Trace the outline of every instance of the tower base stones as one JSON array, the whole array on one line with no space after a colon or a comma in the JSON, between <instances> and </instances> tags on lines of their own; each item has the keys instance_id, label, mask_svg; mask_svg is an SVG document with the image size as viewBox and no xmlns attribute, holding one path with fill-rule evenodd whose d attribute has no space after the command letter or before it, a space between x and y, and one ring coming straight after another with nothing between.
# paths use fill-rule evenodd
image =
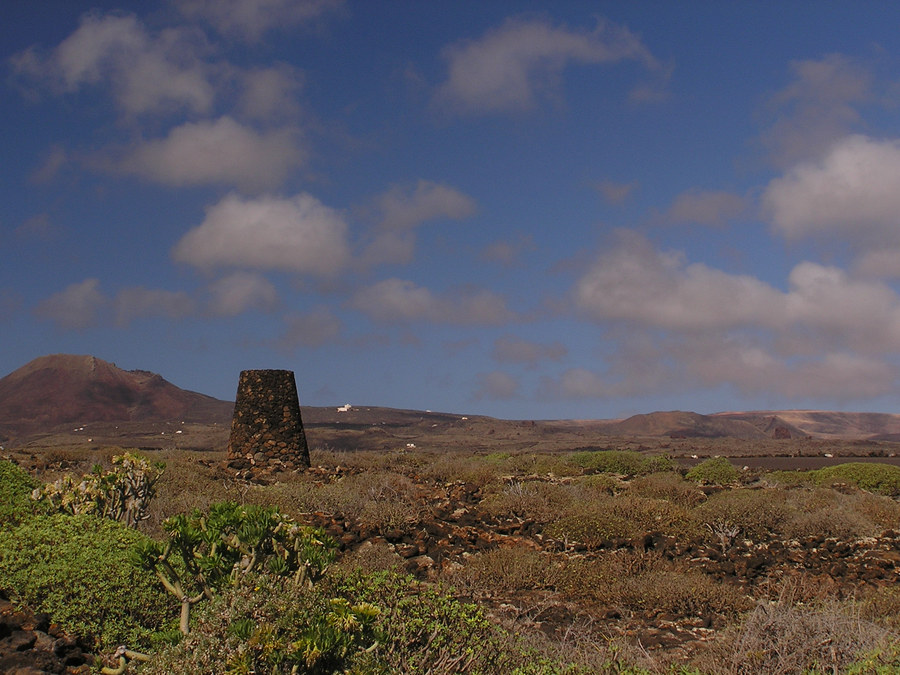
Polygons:
<instances>
[{"instance_id":1,"label":"tower base stones","mask_svg":"<svg viewBox=\"0 0 900 675\"><path fill-rule=\"evenodd\" d=\"M309 452L301 417L299 400L293 371L284 370L247 370L240 373L231 431L227 452L227 467L252 476L277 471L304 469L310 466Z\"/></svg>"}]
</instances>

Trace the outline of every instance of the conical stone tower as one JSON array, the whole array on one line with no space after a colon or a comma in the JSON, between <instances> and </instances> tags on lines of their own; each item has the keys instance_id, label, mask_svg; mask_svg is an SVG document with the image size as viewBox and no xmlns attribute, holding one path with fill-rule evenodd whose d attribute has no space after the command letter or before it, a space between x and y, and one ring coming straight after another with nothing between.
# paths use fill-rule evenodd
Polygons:
<instances>
[{"instance_id":1,"label":"conical stone tower","mask_svg":"<svg viewBox=\"0 0 900 675\"><path fill-rule=\"evenodd\" d=\"M302 422L297 388L293 371L283 370L247 370L240 373L230 437L227 450L227 463L230 468L255 474L273 471L302 469L310 466L309 451Z\"/></svg>"}]
</instances>

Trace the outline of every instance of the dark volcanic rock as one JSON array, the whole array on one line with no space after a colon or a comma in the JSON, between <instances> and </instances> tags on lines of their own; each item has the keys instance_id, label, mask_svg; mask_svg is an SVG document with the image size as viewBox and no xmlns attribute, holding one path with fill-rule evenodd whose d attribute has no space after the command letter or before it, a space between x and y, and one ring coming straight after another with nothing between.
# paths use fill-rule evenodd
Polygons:
<instances>
[{"instance_id":1,"label":"dark volcanic rock","mask_svg":"<svg viewBox=\"0 0 900 675\"><path fill-rule=\"evenodd\" d=\"M257 473L273 469L290 470L310 467L309 451L302 421L294 373L287 370L247 370L241 372L238 387L230 439L228 445L228 464L231 468Z\"/></svg>"}]
</instances>

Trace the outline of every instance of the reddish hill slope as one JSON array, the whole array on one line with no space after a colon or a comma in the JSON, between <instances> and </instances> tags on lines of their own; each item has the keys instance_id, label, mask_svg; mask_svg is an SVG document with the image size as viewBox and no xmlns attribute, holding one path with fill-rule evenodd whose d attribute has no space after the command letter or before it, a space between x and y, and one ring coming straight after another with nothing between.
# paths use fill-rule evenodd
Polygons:
<instances>
[{"instance_id":1,"label":"reddish hill slope","mask_svg":"<svg viewBox=\"0 0 900 675\"><path fill-rule=\"evenodd\" d=\"M173 420L208 423L229 423L234 404L178 388L158 375L147 371L126 371L96 357L58 354L37 358L0 380L0 435L22 434L51 428L64 424L82 424L91 422L138 421L158 421Z\"/></svg>"}]
</instances>

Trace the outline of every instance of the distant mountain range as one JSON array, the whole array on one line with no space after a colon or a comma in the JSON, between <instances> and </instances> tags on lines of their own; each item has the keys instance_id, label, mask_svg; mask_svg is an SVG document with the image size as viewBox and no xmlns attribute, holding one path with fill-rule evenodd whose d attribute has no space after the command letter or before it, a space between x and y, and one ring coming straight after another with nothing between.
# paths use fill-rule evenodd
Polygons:
<instances>
[{"instance_id":1,"label":"distant mountain range","mask_svg":"<svg viewBox=\"0 0 900 675\"><path fill-rule=\"evenodd\" d=\"M114 423L215 425L223 434L230 424L234 403L178 388L155 373L141 370L127 371L93 356L59 354L39 357L0 380L0 441L48 433L68 426L104 423L107 435L116 433ZM520 433L543 435L564 431L605 437L782 439L811 437L828 439L900 441L900 414L781 410L777 411L727 412L708 415L680 411L648 413L617 420L504 421L480 416L463 417L441 413L369 407L340 411L336 408L304 407L303 414L304 425L317 428L373 430L386 424L395 429L415 427L423 431L441 426L453 419L457 424L465 420L473 432L498 433L506 425Z\"/></svg>"}]
</instances>

